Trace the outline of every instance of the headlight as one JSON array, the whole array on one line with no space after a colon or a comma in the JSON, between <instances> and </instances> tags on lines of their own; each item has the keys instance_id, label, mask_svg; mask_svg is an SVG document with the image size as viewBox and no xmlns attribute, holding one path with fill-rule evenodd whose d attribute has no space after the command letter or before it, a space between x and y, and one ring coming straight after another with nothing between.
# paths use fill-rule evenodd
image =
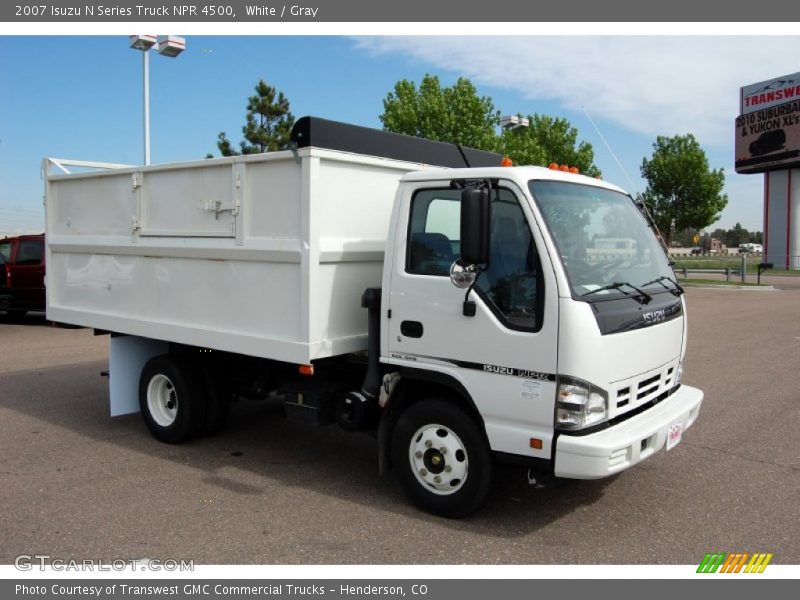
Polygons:
<instances>
[{"instance_id":1,"label":"headlight","mask_svg":"<svg viewBox=\"0 0 800 600\"><path fill-rule=\"evenodd\" d=\"M582 429L604 421L608 418L607 395L603 390L583 381L567 377L559 376L559 381L557 389L556 414L556 427L561 429L570 430Z\"/></svg>"}]
</instances>

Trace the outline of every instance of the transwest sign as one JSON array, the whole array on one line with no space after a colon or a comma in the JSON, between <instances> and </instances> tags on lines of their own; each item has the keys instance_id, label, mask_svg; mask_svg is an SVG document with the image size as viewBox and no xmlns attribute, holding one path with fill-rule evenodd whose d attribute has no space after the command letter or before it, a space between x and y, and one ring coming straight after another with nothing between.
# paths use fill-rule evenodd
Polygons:
<instances>
[{"instance_id":1,"label":"transwest sign","mask_svg":"<svg viewBox=\"0 0 800 600\"><path fill-rule=\"evenodd\" d=\"M794 100L800 100L800 72L745 86L740 89L740 114L745 114Z\"/></svg>"},{"instance_id":2,"label":"transwest sign","mask_svg":"<svg viewBox=\"0 0 800 600\"><path fill-rule=\"evenodd\" d=\"M800 73L741 87L740 102L741 114L736 120L735 137L735 168L738 173L754 173L800 166Z\"/></svg>"}]
</instances>

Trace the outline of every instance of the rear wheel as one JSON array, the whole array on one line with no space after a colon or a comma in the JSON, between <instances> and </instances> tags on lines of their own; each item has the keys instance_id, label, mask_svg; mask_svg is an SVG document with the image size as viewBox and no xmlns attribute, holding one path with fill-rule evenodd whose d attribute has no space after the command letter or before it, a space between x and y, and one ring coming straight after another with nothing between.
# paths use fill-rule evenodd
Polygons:
<instances>
[{"instance_id":1,"label":"rear wheel","mask_svg":"<svg viewBox=\"0 0 800 600\"><path fill-rule=\"evenodd\" d=\"M200 384L202 376L192 362L171 355L163 355L150 359L144 367L140 375L139 394L140 408L146 425L154 437L162 442L174 444L185 442L200 433L205 421L206 400L203 388Z\"/></svg>"},{"instance_id":2,"label":"rear wheel","mask_svg":"<svg viewBox=\"0 0 800 600\"><path fill-rule=\"evenodd\" d=\"M463 517L477 510L486 499L490 490L492 471L491 454L483 433L473 419L456 405L442 400L432 399L414 404L399 417L392 439L392 458L399 482L413 502L425 510L438 515L452 518Z\"/></svg>"}]
</instances>

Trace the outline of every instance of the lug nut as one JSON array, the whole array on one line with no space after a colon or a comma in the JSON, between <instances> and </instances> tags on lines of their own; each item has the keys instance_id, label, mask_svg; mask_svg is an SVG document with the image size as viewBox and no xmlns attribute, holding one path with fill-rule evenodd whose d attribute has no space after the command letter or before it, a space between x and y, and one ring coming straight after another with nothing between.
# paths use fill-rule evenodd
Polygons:
<instances>
[{"instance_id":1,"label":"lug nut","mask_svg":"<svg viewBox=\"0 0 800 600\"><path fill-rule=\"evenodd\" d=\"M444 469L446 473L447 471L448 473L452 471L452 467L450 465L446 465Z\"/></svg>"},{"instance_id":2,"label":"lug nut","mask_svg":"<svg viewBox=\"0 0 800 600\"><path fill-rule=\"evenodd\" d=\"M441 477L439 476L435 476L434 480L436 484L441 483Z\"/></svg>"},{"instance_id":3,"label":"lug nut","mask_svg":"<svg viewBox=\"0 0 800 600\"><path fill-rule=\"evenodd\" d=\"M424 477L428 474L427 470L425 469L421 469L420 471L420 475Z\"/></svg>"},{"instance_id":4,"label":"lug nut","mask_svg":"<svg viewBox=\"0 0 800 600\"><path fill-rule=\"evenodd\" d=\"M440 453L443 455L444 455L448 452L447 451L446 447L441 447L440 449Z\"/></svg>"},{"instance_id":5,"label":"lug nut","mask_svg":"<svg viewBox=\"0 0 800 600\"><path fill-rule=\"evenodd\" d=\"M432 442L430 440L426 440L425 444L426 448L431 448L432 446Z\"/></svg>"},{"instance_id":6,"label":"lug nut","mask_svg":"<svg viewBox=\"0 0 800 600\"><path fill-rule=\"evenodd\" d=\"M418 459L422 458L423 455L421 451L417 451L415 454L415 457Z\"/></svg>"}]
</instances>

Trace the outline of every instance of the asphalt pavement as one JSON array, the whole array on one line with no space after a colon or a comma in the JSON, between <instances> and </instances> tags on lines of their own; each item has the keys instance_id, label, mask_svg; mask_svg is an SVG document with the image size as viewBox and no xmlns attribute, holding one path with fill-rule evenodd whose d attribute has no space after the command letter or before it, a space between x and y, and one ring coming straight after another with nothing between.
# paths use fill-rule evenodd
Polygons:
<instances>
[{"instance_id":1,"label":"asphalt pavement","mask_svg":"<svg viewBox=\"0 0 800 600\"><path fill-rule=\"evenodd\" d=\"M685 382L705 390L705 401L699 419L675 449L661 453L613 479L598 481L554 481L542 489L528 485L523 471L501 468L491 498L479 513L456 522L422 513L409 504L391 477L378 478L374 438L329 427L317 429L283 421L279 402L236 402L227 428L218 435L173 447L150 438L138 414L110 419L105 371L108 339L89 330L52 327L40 314L14 319L0 316L0 563L11 563L18 554L45 554L66 559L193 559L199 564L394 564L531 563L698 564L706 552L772 552L775 564L800 564L800 437L797 432L800 417L800 277L775 292L689 288L687 295L690 336Z\"/></svg>"}]
</instances>

